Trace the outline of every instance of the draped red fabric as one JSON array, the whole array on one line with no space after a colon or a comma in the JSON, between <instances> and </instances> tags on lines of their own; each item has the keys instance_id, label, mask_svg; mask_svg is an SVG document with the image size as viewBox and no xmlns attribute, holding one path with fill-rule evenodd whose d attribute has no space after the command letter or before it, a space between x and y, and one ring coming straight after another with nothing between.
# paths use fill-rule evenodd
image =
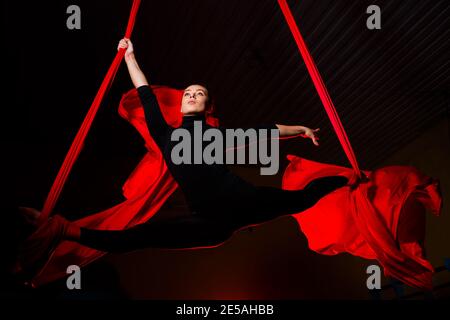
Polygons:
<instances>
[{"instance_id":1,"label":"draped red fabric","mask_svg":"<svg viewBox=\"0 0 450 320\"><path fill-rule=\"evenodd\" d=\"M345 252L367 259L376 259L384 268L385 275L394 277L408 285L424 289L431 289L432 285L431 277L434 269L424 256L424 235L425 231L424 216L426 208L438 216L443 205L438 180L429 177L410 166L391 166L363 172L369 177L369 182L362 184L353 191L348 187L341 188L323 198L313 207L294 216L308 240L309 248L321 254L332 255ZM336 175L351 177L353 173L352 169L339 166L315 162L294 156L288 156L290 163L285 171L282 184L284 189L294 190L303 188L312 180L323 176Z\"/></svg>"}]
</instances>

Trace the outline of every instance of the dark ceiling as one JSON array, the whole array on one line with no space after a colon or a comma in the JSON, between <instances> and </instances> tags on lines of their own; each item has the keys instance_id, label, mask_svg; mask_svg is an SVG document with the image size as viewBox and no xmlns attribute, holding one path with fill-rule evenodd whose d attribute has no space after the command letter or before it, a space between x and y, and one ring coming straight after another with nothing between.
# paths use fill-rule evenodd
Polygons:
<instances>
[{"instance_id":1,"label":"dark ceiling","mask_svg":"<svg viewBox=\"0 0 450 320\"><path fill-rule=\"evenodd\" d=\"M450 39L450 1L383 1L289 0L289 5L327 86L362 168L371 169L381 164L384 159L445 117L449 105L450 83L449 47ZM133 37L138 61L152 83L183 87L195 82L204 82L215 95L222 124L230 126L251 125L273 121L284 124L298 124L321 129L321 145L318 149L308 141L297 139L283 143L283 153L293 153L313 160L344 165L348 164L278 6L276 0L156 1L143 0L139 11ZM124 31L132 1L79 1L82 14L82 30L67 30L66 25L66 9L73 1L32 2L26 4L13 1L3 2L3 41L6 46L5 73L7 77L6 95L11 98L4 114L7 131L2 136L13 158L39 156L23 178L33 175L42 191L38 193L40 200L46 194L115 53L117 43ZM86 182L105 167L103 178L117 172L110 188L119 192L122 184L143 153L142 142L132 127L118 116L117 107L121 94L132 87L126 69L122 66L89 134L84 151L76 167L72 183L82 178ZM382 15L382 30L367 30L367 7L372 4L380 5ZM27 165L25 160L13 160L20 164Z\"/></svg>"}]
</instances>

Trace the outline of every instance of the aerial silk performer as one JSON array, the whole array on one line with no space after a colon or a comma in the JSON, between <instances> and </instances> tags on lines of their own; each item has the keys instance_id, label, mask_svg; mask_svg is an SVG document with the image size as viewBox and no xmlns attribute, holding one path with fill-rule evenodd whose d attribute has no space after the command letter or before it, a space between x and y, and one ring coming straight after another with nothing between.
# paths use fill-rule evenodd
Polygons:
<instances>
[{"instance_id":1,"label":"aerial silk performer","mask_svg":"<svg viewBox=\"0 0 450 320\"><path fill-rule=\"evenodd\" d=\"M385 274L422 289L430 289L433 266L424 258L423 245L424 230L423 220L425 207L438 215L442 204L438 181L426 176L413 167L401 166L386 167L371 171L361 171L348 139L321 78L285 1L279 0L280 5L325 108L352 167L348 168L320 163L289 155L290 164L284 172L282 188L257 187L234 175L223 165L178 165L172 162L171 153L175 146L170 137L178 127L194 133L195 123L224 132L212 114L214 106L207 88L196 84L181 90L160 86L150 85L138 65L128 31L119 44L118 58L124 56L135 88L124 95L119 106L119 114L133 125L143 137L148 152L122 187L125 201L111 208L71 223L59 215L49 216L77 153L70 153L41 212L30 208L22 208L22 213L36 218L36 229L22 244L15 272L36 287L65 276L67 266L73 264L84 266L108 252L122 252L148 247L175 249L192 249L218 246L231 237L234 232L246 227L266 222L281 216L292 215L308 239L310 249L320 253L330 255L346 252L368 259L377 259L384 268ZM157 221L151 219L178 186L183 191L190 209L190 215ZM259 126L275 134L271 138L304 136L318 145L318 129L313 130L303 126L287 126L276 124ZM115 74L121 59L116 59L99 91L103 97ZM83 124L84 131L72 146L80 147L93 117L92 113ZM134 1L130 22L136 13L140 1ZM101 98L94 100L93 106L98 108Z\"/></svg>"},{"instance_id":2,"label":"aerial silk performer","mask_svg":"<svg viewBox=\"0 0 450 320\"><path fill-rule=\"evenodd\" d=\"M166 88L150 87L136 60L132 43L129 39L122 39L118 49L127 48L125 58L132 81L136 89L128 93L123 101L125 117L129 116L144 138L149 149L149 157L157 157L158 161L145 159L134 172L124 188L127 201L107 211L113 215L110 222L104 212L76 222L69 222L60 215L54 215L39 225L37 229L25 242L22 248L18 270L23 276L38 276L57 246L53 261L58 257L69 260L74 264L69 252L60 252L70 248L60 241L66 240L83 245L83 249L96 250L103 252L124 252L144 248L187 249L218 246L228 239L238 230L272 220L278 217L295 214L311 207L324 196L349 183L348 177L338 175L316 178L301 190L286 190L279 188L255 186L235 175L222 163L194 163L191 158L197 153L194 148L187 163L175 163L174 152L180 141L172 138L182 130L188 132L190 137L201 136L209 129L216 129L225 137L228 129L217 125L217 120L210 115L214 106L207 88L196 84L188 86L176 100L172 108L161 107L167 99L171 101L176 92ZM157 197L160 192L173 190L174 181L184 194L190 211L188 215L157 221L149 219L148 204L163 204ZM258 134L263 130L272 132L275 136L268 139L257 137L258 142L267 142L282 136L303 135L310 138L318 145L317 129L313 130L303 126L289 126L274 124L258 125ZM128 225L117 230L118 211L129 219L131 212L145 212L146 217L137 223L126 221ZM161 174L163 179L156 191L149 181L154 175L159 180ZM102 215L99 226L86 223L94 218L97 224L97 215ZM150 190L150 197L141 196ZM201 155L209 144L202 146ZM198 136L196 129L204 130ZM194 147L198 141L191 141ZM169 192L163 192L164 199ZM40 221L42 214L36 214Z\"/></svg>"}]
</instances>

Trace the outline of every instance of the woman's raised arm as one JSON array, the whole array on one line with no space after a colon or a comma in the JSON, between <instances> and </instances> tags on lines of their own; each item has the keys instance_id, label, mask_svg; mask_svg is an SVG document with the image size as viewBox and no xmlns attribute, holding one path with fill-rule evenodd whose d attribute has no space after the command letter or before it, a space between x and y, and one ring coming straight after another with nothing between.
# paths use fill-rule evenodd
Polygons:
<instances>
[{"instance_id":1,"label":"woman's raised arm","mask_svg":"<svg viewBox=\"0 0 450 320\"><path fill-rule=\"evenodd\" d=\"M144 74L141 70L137 62L134 54L134 50L132 42L129 39L125 38L119 41L118 50L122 48L126 49L125 55L125 59L130 76L134 86L137 88L144 85L148 85L148 82Z\"/></svg>"}]
</instances>

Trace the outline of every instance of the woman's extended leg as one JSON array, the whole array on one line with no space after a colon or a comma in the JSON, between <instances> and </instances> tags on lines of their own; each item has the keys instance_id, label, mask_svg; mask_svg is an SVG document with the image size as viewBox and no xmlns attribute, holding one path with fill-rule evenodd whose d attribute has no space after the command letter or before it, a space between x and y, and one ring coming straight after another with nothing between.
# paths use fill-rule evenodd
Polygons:
<instances>
[{"instance_id":1,"label":"woman's extended leg","mask_svg":"<svg viewBox=\"0 0 450 320\"><path fill-rule=\"evenodd\" d=\"M226 221L214 220L196 215L190 215L155 221L151 219L147 222L124 230L101 230L81 228L59 215L54 215L29 236L20 246L13 272L18 276L24 279L31 279L42 270L59 243L63 240L75 241L90 248L108 252L125 252L145 248L179 249L188 248L217 246L226 241L233 233L236 228Z\"/></svg>"},{"instance_id":2,"label":"woman's extended leg","mask_svg":"<svg viewBox=\"0 0 450 320\"><path fill-rule=\"evenodd\" d=\"M211 246L215 246L227 240L233 234L233 228L224 221L212 220L195 215L190 215L181 217L157 221L150 220L144 224L140 224L128 229L122 230L98 230L81 228L79 239L76 241L81 244L101 251L112 252L125 252L145 248L155 248L176 249Z\"/></svg>"},{"instance_id":3,"label":"woman's extended leg","mask_svg":"<svg viewBox=\"0 0 450 320\"><path fill-rule=\"evenodd\" d=\"M299 190L288 190L272 187L256 187L255 193L249 197L247 202L241 206L241 210L236 211L233 215L233 219L240 225L248 225L266 222L281 216L299 213L315 205L321 198L339 188L347 185L348 181L347 177L335 176L332 176L315 179L303 189Z\"/></svg>"}]
</instances>

